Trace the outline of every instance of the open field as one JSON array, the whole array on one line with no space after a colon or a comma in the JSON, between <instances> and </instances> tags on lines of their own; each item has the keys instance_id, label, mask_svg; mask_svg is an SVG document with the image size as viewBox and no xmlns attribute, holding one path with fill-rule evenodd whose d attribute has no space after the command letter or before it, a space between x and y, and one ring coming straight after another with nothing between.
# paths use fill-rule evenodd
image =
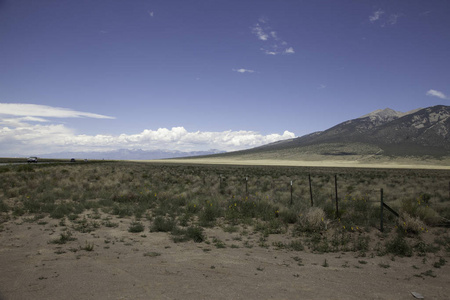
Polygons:
<instances>
[{"instance_id":1,"label":"open field","mask_svg":"<svg viewBox=\"0 0 450 300\"><path fill-rule=\"evenodd\" d=\"M276 159L271 158L265 152L264 155L244 155L225 157L192 158L159 160L159 162L176 163L205 164L209 165L213 164L226 165L271 166L321 167L344 168L378 168L411 169L441 169L450 170L450 158L444 158L440 159L432 158L420 158L422 159L403 157L397 157L393 158L362 155L354 156L353 155L336 157L331 156L317 155L311 154L292 157L288 156L283 156Z\"/></svg>"},{"instance_id":2,"label":"open field","mask_svg":"<svg viewBox=\"0 0 450 300\"><path fill-rule=\"evenodd\" d=\"M446 299L450 293L449 281L450 233L448 228L439 226L450 220L450 171L434 169L390 169L175 164L167 163L102 162L73 164L0 166L0 299L294 299L413 299L411 292L418 292L428 299ZM400 214L400 219L384 210L384 232L380 232L380 188L384 190L384 201ZM339 215L336 219L335 175L338 183ZM314 204L311 209L311 190Z\"/></svg>"}]
</instances>

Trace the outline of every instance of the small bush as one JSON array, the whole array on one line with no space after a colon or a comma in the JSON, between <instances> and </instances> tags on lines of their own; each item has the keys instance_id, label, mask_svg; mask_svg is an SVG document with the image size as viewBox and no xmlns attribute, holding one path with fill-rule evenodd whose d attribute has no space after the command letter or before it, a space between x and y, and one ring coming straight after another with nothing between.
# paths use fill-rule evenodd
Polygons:
<instances>
[{"instance_id":1,"label":"small bush","mask_svg":"<svg viewBox=\"0 0 450 300\"><path fill-rule=\"evenodd\" d=\"M283 221L281 222L292 224L296 223L298 219L298 215L295 211L289 210L283 210L279 212L279 218Z\"/></svg>"},{"instance_id":2,"label":"small bush","mask_svg":"<svg viewBox=\"0 0 450 300\"><path fill-rule=\"evenodd\" d=\"M9 210L9 206L5 203L4 203L2 199L0 199L0 212L8 212Z\"/></svg>"},{"instance_id":3,"label":"small bush","mask_svg":"<svg viewBox=\"0 0 450 300\"><path fill-rule=\"evenodd\" d=\"M144 225L140 222L132 222L130 225L130 227L128 229L129 232L136 233L144 231Z\"/></svg>"},{"instance_id":4,"label":"small bush","mask_svg":"<svg viewBox=\"0 0 450 300\"><path fill-rule=\"evenodd\" d=\"M413 217L407 213L403 212L400 217L399 221L399 225L405 232L406 233L418 234L423 231L425 230L425 226L423 222L417 217Z\"/></svg>"},{"instance_id":5,"label":"small bush","mask_svg":"<svg viewBox=\"0 0 450 300\"><path fill-rule=\"evenodd\" d=\"M81 247L81 250L84 250L89 252L94 250L94 244L92 243L88 243L86 240L85 245L84 247Z\"/></svg>"},{"instance_id":6,"label":"small bush","mask_svg":"<svg viewBox=\"0 0 450 300\"><path fill-rule=\"evenodd\" d=\"M64 244L68 242L68 241L72 241L76 239L73 237L71 232L67 231L60 234L60 238L56 239L50 241L51 244Z\"/></svg>"},{"instance_id":7,"label":"small bush","mask_svg":"<svg viewBox=\"0 0 450 300\"><path fill-rule=\"evenodd\" d=\"M357 251L364 252L369 250L369 248L370 236L368 236L358 235L358 236L354 241L353 251Z\"/></svg>"},{"instance_id":8,"label":"small bush","mask_svg":"<svg viewBox=\"0 0 450 300\"><path fill-rule=\"evenodd\" d=\"M435 268L439 268L445 265L447 261L444 258L440 257L439 261L435 262L433 265Z\"/></svg>"},{"instance_id":9,"label":"small bush","mask_svg":"<svg viewBox=\"0 0 450 300\"><path fill-rule=\"evenodd\" d=\"M403 234L399 233L394 239L386 242L385 248L387 253L391 253L395 255L402 256L408 256L408 257L412 256L412 248L407 242Z\"/></svg>"},{"instance_id":10,"label":"small bush","mask_svg":"<svg viewBox=\"0 0 450 300\"><path fill-rule=\"evenodd\" d=\"M191 226L187 228L186 235L187 237L197 243L203 242L205 239L205 234L204 236L203 228L196 226Z\"/></svg>"},{"instance_id":11,"label":"small bush","mask_svg":"<svg viewBox=\"0 0 450 300\"><path fill-rule=\"evenodd\" d=\"M203 227L210 227L214 226L216 220L220 215L220 211L216 206L211 203L208 204L207 203L201 212L200 211L199 218L199 225Z\"/></svg>"},{"instance_id":12,"label":"small bush","mask_svg":"<svg viewBox=\"0 0 450 300\"><path fill-rule=\"evenodd\" d=\"M312 207L303 215L300 217L300 221L297 227L296 226L296 231L307 232L318 232L323 230L326 228L325 217L325 213L323 209L316 207Z\"/></svg>"},{"instance_id":13,"label":"small bush","mask_svg":"<svg viewBox=\"0 0 450 300\"><path fill-rule=\"evenodd\" d=\"M437 212L426 203L422 199L420 196L417 200L411 199L403 199L401 206L401 212L409 215L414 218L417 217L424 222L429 225L433 225L438 224L441 220L441 218Z\"/></svg>"},{"instance_id":14,"label":"small bush","mask_svg":"<svg viewBox=\"0 0 450 300\"><path fill-rule=\"evenodd\" d=\"M172 219L165 219L165 218L161 216L157 216L154 220L152 225L150 229L151 232L169 232L173 230L175 226L175 221Z\"/></svg>"}]
</instances>

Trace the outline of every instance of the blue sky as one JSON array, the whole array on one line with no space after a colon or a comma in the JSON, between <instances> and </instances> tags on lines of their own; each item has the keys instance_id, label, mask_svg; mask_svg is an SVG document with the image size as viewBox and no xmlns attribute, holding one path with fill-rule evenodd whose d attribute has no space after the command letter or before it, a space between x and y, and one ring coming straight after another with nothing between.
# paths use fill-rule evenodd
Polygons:
<instances>
[{"instance_id":1,"label":"blue sky","mask_svg":"<svg viewBox=\"0 0 450 300\"><path fill-rule=\"evenodd\" d=\"M101 151L124 148L132 149L221 150L239 150L328 128L340 122L358 117L377 109L389 107L401 111L450 103L450 3L446 1L368 1L360 0L274 1L212 0L196 1L52 0L0 0L0 155L70 151Z\"/></svg>"}]
</instances>

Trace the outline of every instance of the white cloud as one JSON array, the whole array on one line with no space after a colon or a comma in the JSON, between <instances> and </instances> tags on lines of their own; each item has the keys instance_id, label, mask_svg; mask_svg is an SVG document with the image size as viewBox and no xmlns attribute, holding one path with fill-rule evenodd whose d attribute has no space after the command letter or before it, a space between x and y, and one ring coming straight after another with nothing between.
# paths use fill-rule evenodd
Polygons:
<instances>
[{"instance_id":1,"label":"white cloud","mask_svg":"<svg viewBox=\"0 0 450 300\"><path fill-rule=\"evenodd\" d=\"M265 33L261 26L257 23L252 29L252 31L260 40L267 41L269 37L268 34Z\"/></svg>"},{"instance_id":2,"label":"white cloud","mask_svg":"<svg viewBox=\"0 0 450 300\"><path fill-rule=\"evenodd\" d=\"M107 116L98 114L77 111L65 108L54 107L42 105L30 104L4 103L0 103L0 115L20 116L33 117L42 117L65 118L76 118L83 117L105 119L114 119L114 117Z\"/></svg>"},{"instance_id":3,"label":"white cloud","mask_svg":"<svg viewBox=\"0 0 450 300\"><path fill-rule=\"evenodd\" d=\"M154 12L152 11L148 11L149 16L152 17L154 16Z\"/></svg>"},{"instance_id":4,"label":"white cloud","mask_svg":"<svg viewBox=\"0 0 450 300\"><path fill-rule=\"evenodd\" d=\"M381 15L385 14L384 13L384 11L383 11L379 9L380 10L375 11L371 16L369 16L370 23L371 21L372 23L380 19Z\"/></svg>"},{"instance_id":5,"label":"white cloud","mask_svg":"<svg viewBox=\"0 0 450 300\"><path fill-rule=\"evenodd\" d=\"M265 49L261 49L263 50L265 54L270 55L277 55L278 53L279 52L267 50Z\"/></svg>"},{"instance_id":6,"label":"white cloud","mask_svg":"<svg viewBox=\"0 0 450 300\"><path fill-rule=\"evenodd\" d=\"M443 99L449 99L445 94L441 92L436 90L430 89L431 90L427 91L426 95L428 96L432 96L437 97Z\"/></svg>"},{"instance_id":7,"label":"white cloud","mask_svg":"<svg viewBox=\"0 0 450 300\"><path fill-rule=\"evenodd\" d=\"M396 24L398 19L400 16L401 15L393 14L391 16L390 14L388 21L387 19L387 24L391 25L395 25Z\"/></svg>"},{"instance_id":8,"label":"white cloud","mask_svg":"<svg viewBox=\"0 0 450 300\"><path fill-rule=\"evenodd\" d=\"M228 151L240 150L263 145L284 139L295 138L295 133L286 131L282 134L271 134L265 135L252 131L231 131L213 132L203 131L189 132L184 127L162 128L155 130L146 129L137 134L103 135L78 135L72 130L60 124L56 125L51 124L47 125L33 125L17 127L0 127L0 155L23 154L27 155L71 151L104 151L122 149L136 149L149 150L164 149L186 151L217 149Z\"/></svg>"},{"instance_id":9,"label":"white cloud","mask_svg":"<svg viewBox=\"0 0 450 300\"><path fill-rule=\"evenodd\" d=\"M376 11L370 16L369 15L369 19L371 23L379 22L379 23L381 27L392 26L396 24L397 24L398 19L404 14L391 14L388 16L385 15L385 12L380 9Z\"/></svg>"},{"instance_id":10,"label":"white cloud","mask_svg":"<svg viewBox=\"0 0 450 300\"><path fill-rule=\"evenodd\" d=\"M95 114L79 112L71 110L37 105L36 106L15 104L15 106L0 104L0 156L41 154L72 151L104 151L122 149L134 149L151 150L162 149L186 151L217 149L228 151L241 150L295 137L294 133L287 131L281 134L269 134L265 135L254 131L220 131L216 132L204 131L189 132L184 127L160 128L156 130L146 129L139 133L114 135L104 134L90 135L76 134L74 130L62 124L52 124L50 118L83 117L111 118Z\"/></svg>"},{"instance_id":11,"label":"white cloud","mask_svg":"<svg viewBox=\"0 0 450 300\"><path fill-rule=\"evenodd\" d=\"M322 84L321 83L318 89L325 89L326 87L326 85Z\"/></svg>"},{"instance_id":12,"label":"white cloud","mask_svg":"<svg viewBox=\"0 0 450 300\"><path fill-rule=\"evenodd\" d=\"M294 54L295 52L293 48L294 47L290 47L286 49L285 52L287 54Z\"/></svg>"},{"instance_id":13,"label":"white cloud","mask_svg":"<svg viewBox=\"0 0 450 300\"><path fill-rule=\"evenodd\" d=\"M256 35L258 39L264 42L266 44L259 49L264 53L268 55L289 54L295 54L293 47L289 47L287 42L278 37L278 33L270 27L268 19L264 18L260 18L258 23L255 24L251 29L252 33Z\"/></svg>"},{"instance_id":14,"label":"white cloud","mask_svg":"<svg viewBox=\"0 0 450 300\"><path fill-rule=\"evenodd\" d=\"M231 69L234 71L240 73L253 73L256 71L242 68L240 69Z\"/></svg>"}]
</instances>

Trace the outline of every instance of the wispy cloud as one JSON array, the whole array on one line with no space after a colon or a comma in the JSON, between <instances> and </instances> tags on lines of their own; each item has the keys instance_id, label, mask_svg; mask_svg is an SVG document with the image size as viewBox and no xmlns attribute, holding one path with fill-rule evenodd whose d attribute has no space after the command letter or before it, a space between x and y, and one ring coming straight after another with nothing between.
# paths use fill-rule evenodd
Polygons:
<instances>
[{"instance_id":1,"label":"wispy cloud","mask_svg":"<svg viewBox=\"0 0 450 300\"><path fill-rule=\"evenodd\" d=\"M386 22L386 24L390 25L394 25L396 24L398 19L401 16L397 14L392 14L392 16L391 14Z\"/></svg>"},{"instance_id":2,"label":"wispy cloud","mask_svg":"<svg viewBox=\"0 0 450 300\"><path fill-rule=\"evenodd\" d=\"M386 15L384 11L380 9L377 9L379 10L373 12L369 17L369 21L372 23L378 23L381 27L392 26L396 24L397 24L398 20L402 15L403 14L392 14Z\"/></svg>"},{"instance_id":3,"label":"wispy cloud","mask_svg":"<svg viewBox=\"0 0 450 300\"><path fill-rule=\"evenodd\" d=\"M384 11L383 11L379 9L380 10L375 11L371 16L369 16L370 23L371 21L372 23L380 19L381 15L385 14L384 13Z\"/></svg>"},{"instance_id":4,"label":"wispy cloud","mask_svg":"<svg viewBox=\"0 0 450 300\"><path fill-rule=\"evenodd\" d=\"M152 11L148 11L149 16L152 17L154 16L154 12Z\"/></svg>"},{"instance_id":5,"label":"wispy cloud","mask_svg":"<svg viewBox=\"0 0 450 300\"><path fill-rule=\"evenodd\" d=\"M252 29L252 31L258 38L259 39L264 41L268 40L269 37L268 34L265 33L261 26L257 23Z\"/></svg>"},{"instance_id":6,"label":"wispy cloud","mask_svg":"<svg viewBox=\"0 0 450 300\"><path fill-rule=\"evenodd\" d=\"M63 108L32 104L5 103L4 103L0 103L0 115L18 116L33 117L41 117L64 118L77 118L84 117L88 118L109 119L114 119L114 117L107 116L93 113L76 111L71 109Z\"/></svg>"},{"instance_id":7,"label":"wispy cloud","mask_svg":"<svg viewBox=\"0 0 450 300\"><path fill-rule=\"evenodd\" d=\"M257 38L266 44L260 48L262 52L268 55L289 54L294 54L295 52L293 47L289 46L287 42L278 37L277 31L273 30L269 24L268 19L264 18L260 18L256 24L251 27L251 31Z\"/></svg>"},{"instance_id":8,"label":"wispy cloud","mask_svg":"<svg viewBox=\"0 0 450 300\"><path fill-rule=\"evenodd\" d=\"M256 71L242 68L240 69L231 69L234 71L240 73L253 73Z\"/></svg>"},{"instance_id":9,"label":"wispy cloud","mask_svg":"<svg viewBox=\"0 0 450 300\"><path fill-rule=\"evenodd\" d=\"M319 84L321 85L317 88L320 89L325 89L326 87L327 86L323 84Z\"/></svg>"},{"instance_id":10,"label":"wispy cloud","mask_svg":"<svg viewBox=\"0 0 450 300\"><path fill-rule=\"evenodd\" d=\"M436 90L430 89L431 90L427 91L426 95L428 96L432 96L437 97L443 99L449 99L449 97L448 97L442 92Z\"/></svg>"}]
</instances>

